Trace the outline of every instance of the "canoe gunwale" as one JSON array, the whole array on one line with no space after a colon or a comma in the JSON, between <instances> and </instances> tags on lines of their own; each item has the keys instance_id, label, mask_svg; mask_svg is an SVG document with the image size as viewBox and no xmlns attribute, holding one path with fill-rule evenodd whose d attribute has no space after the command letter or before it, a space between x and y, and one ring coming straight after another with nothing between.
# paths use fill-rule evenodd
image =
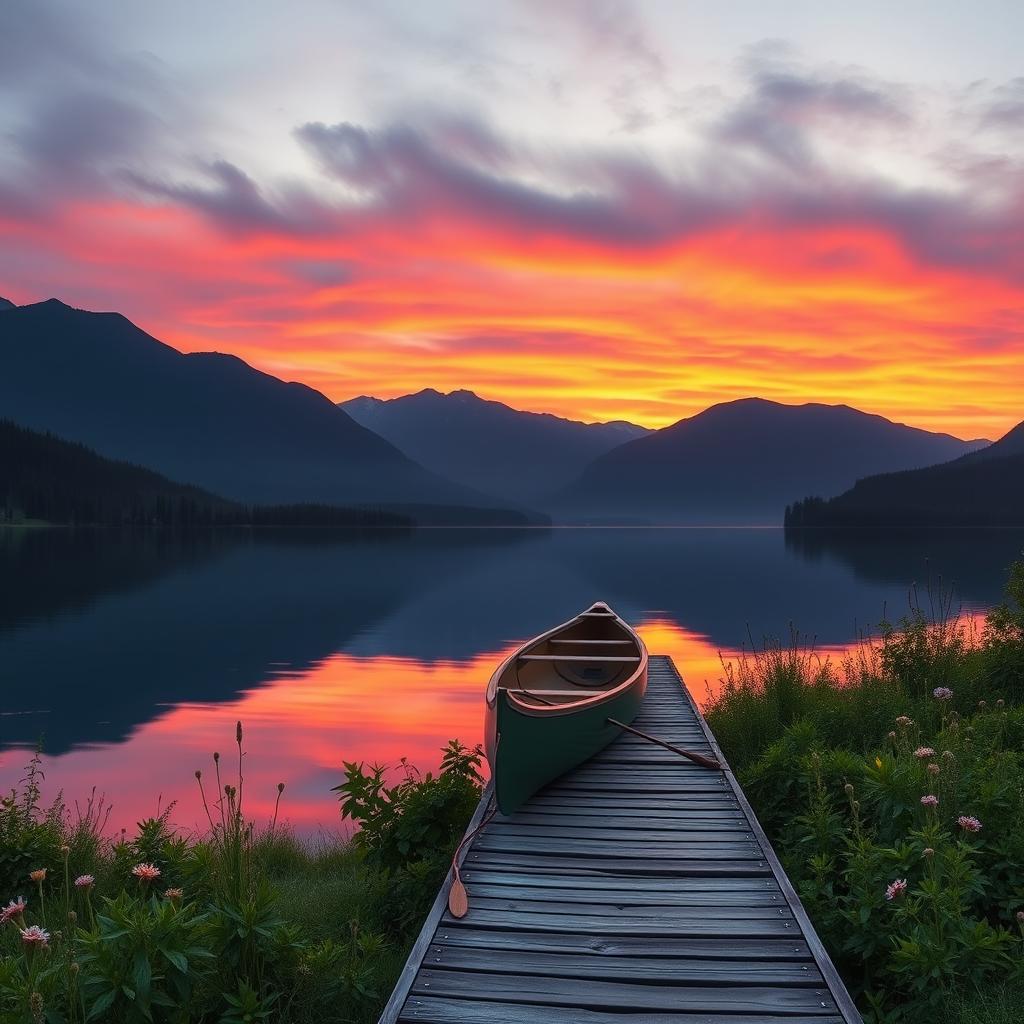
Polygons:
<instances>
[{"instance_id":1,"label":"canoe gunwale","mask_svg":"<svg viewBox=\"0 0 1024 1024\"><path fill-rule=\"evenodd\" d=\"M489 709L495 709L500 694L506 703L518 713L536 718L557 717L571 714L612 701L646 677L648 666L648 652L645 644L632 627L616 613L610 611L599 613L601 618L613 620L636 646L639 658L632 672L622 681L595 695L584 697L576 701L549 705L531 702L518 696L518 692L497 683L508 668L527 651L534 646L549 640L583 620L596 614L594 609L601 607L607 609L608 605L598 602L580 614L525 642L501 662L490 678L486 692L486 702ZM544 691L537 691L542 697ZM599 657L594 661L604 660Z\"/></svg>"}]
</instances>

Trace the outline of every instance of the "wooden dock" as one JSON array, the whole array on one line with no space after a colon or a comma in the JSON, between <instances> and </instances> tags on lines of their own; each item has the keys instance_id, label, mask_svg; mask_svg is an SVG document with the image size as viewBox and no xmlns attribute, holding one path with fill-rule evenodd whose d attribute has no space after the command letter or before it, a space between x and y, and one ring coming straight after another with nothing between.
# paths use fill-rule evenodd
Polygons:
<instances>
[{"instance_id":1,"label":"wooden dock","mask_svg":"<svg viewBox=\"0 0 1024 1024\"><path fill-rule=\"evenodd\" d=\"M471 899L468 916L456 921L447 911L447 882L437 898L381 1019L382 1024L755 1024L861 1024L861 1019L731 771L703 768L634 736L624 735L603 752L543 790L512 817L496 816L464 850L461 871ZM726 761L669 658L651 657L647 696L635 725L657 737ZM482 821L491 796L487 791L469 828Z\"/></svg>"}]
</instances>

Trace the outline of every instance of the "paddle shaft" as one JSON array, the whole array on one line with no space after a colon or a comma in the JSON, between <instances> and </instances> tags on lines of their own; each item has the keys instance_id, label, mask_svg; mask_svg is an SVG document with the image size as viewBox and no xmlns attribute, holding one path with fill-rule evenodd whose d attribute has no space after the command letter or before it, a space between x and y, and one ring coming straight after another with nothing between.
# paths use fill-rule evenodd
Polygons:
<instances>
[{"instance_id":1,"label":"paddle shaft","mask_svg":"<svg viewBox=\"0 0 1024 1024\"><path fill-rule=\"evenodd\" d=\"M660 746L697 764L710 769L720 770L722 766L718 761L695 752L686 750L652 736L615 719L607 718L608 722L626 731Z\"/></svg>"}]
</instances>

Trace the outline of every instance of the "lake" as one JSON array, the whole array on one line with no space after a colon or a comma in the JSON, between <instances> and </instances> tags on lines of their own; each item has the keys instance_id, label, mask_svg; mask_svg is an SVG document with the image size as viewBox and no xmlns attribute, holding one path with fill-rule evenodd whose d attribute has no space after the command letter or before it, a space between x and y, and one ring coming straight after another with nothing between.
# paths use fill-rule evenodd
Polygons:
<instances>
[{"instance_id":1,"label":"lake","mask_svg":"<svg viewBox=\"0 0 1024 1024\"><path fill-rule=\"evenodd\" d=\"M249 813L261 821L271 816L278 781L286 782L281 815L305 833L341 828L331 787L341 781L343 760L395 764L402 755L424 770L436 768L440 747L451 737L473 745L481 740L483 688L493 667L509 648L599 600L607 601L638 628L653 653L671 654L700 703L721 683L721 660L766 637L788 637L793 626L825 652L841 652L883 618L904 615L912 582L954 584L958 603L974 613L999 601L1008 566L1024 547L1023 535L995 533L793 544L779 529L691 529L430 530L363 537L316 532L204 532L189 537L99 530L0 529L0 786L10 789L21 777L33 747L42 745L48 797L61 789L72 806L95 790L113 804L112 827L128 826L177 800L171 821L190 830L203 820L194 771L211 778L215 749L232 765L236 719L245 729L245 792Z\"/></svg>"}]
</instances>

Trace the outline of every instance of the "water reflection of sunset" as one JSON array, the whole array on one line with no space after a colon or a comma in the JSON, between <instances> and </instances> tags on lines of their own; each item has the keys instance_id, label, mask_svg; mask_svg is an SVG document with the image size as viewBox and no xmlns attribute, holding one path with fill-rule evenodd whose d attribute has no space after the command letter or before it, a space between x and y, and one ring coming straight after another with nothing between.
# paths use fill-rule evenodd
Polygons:
<instances>
[{"instance_id":1,"label":"water reflection of sunset","mask_svg":"<svg viewBox=\"0 0 1024 1024\"><path fill-rule=\"evenodd\" d=\"M304 834L341 828L333 787L342 779L342 761L388 764L393 779L400 778L402 756L423 771L437 769L441 747L452 737L470 745L481 742L484 686L493 669L513 645L460 661L428 661L391 656L357 657L343 653L331 655L304 671L283 671L231 702L177 704L134 730L123 743L84 746L45 761L47 795L62 789L70 804L87 796L93 785L114 804L112 826L133 828L134 823L176 799L172 820L185 829L201 828L204 817L193 773L202 768L205 780L212 778L212 751L220 751L229 782L235 770L233 741L235 720L244 722L245 788L248 814L258 822L271 819L278 781L286 783L281 815ZM640 622L637 628L652 654L671 655L699 706L719 691L724 673L722 662L739 657L738 649L722 649L704 636L656 615ZM8 788L20 778L27 751L21 748L0 753L0 779ZM831 645L818 648L821 657L840 661L851 645ZM968 626L978 631L981 614L964 616Z\"/></svg>"},{"instance_id":2,"label":"water reflection of sunset","mask_svg":"<svg viewBox=\"0 0 1024 1024\"><path fill-rule=\"evenodd\" d=\"M270 819L278 781L286 782L281 814L303 832L339 828L337 804L329 789L341 780L343 760L389 764L396 779L400 757L425 771L437 768L441 748L450 737L471 745L481 741L484 685L493 669L511 647L481 654L471 660L426 662L409 658L332 655L304 672L284 672L234 701L215 704L186 703L170 707L153 720L140 726L121 745L91 745L45 760L47 794L62 789L69 802L85 797L94 785L114 803L113 825L129 827L171 800L178 800L172 819L184 828L201 827L204 817L194 777L196 768L212 778L212 751L220 751L226 772L234 773L233 743L235 720L244 722L245 786L248 811L257 821ZM722 674L718 650L707 638L654 618L638 629L653 653L672 654L700 704L707 698L706 681L714 687ZM8 786L17 781L28 752L17 748L0 754L0 775Z\"/></svg>"}]
</instances>

